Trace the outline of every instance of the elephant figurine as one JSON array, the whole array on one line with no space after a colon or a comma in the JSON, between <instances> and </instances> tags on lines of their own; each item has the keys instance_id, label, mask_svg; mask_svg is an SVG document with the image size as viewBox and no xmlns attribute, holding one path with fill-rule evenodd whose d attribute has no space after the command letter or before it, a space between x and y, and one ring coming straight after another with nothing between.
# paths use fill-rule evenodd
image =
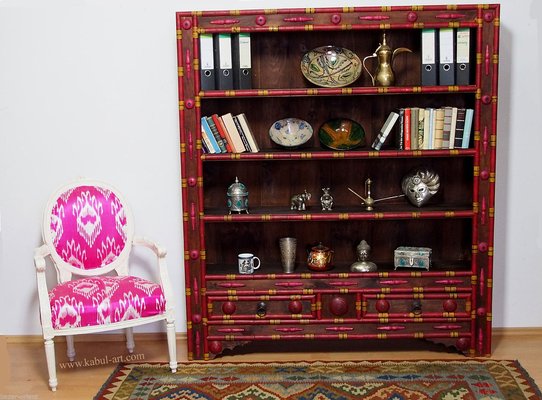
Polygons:
<instances>
[{"instance_id":1,"label":"elephant figurine","mask_svg":"<svg viewBox=\"0 0 542 400\"><path fill-rule=\"evenodd\" d=\"M291 198L291 210L298 210L302 211L306 210L306 202L310 201L311 195L311 194L306 191L306 188L303 193L294 195Z\"/></svg>"}]
</instances>

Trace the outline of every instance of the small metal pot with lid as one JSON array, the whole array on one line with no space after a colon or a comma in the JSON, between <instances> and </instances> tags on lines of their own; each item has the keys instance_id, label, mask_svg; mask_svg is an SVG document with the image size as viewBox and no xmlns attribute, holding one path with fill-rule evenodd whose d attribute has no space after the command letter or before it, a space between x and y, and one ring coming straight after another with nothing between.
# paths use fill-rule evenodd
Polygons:
<instances>
[{"instance_id":1,"label":"small metal pot with lid","mask_svg":"<svg viewBox=\"0 0 542 400\"><path fill-rule=\"evenodd\" d=\"M227 205L229 209L229 215L233 212L239 213L246 212L248 215L248 191L246 187L243 183L239 182L238 177L236 177L235 182L228 187L227 192Z\"/></svg>"},{"instance_id":2,"label":"small metal pot with lid","mask_svg":"<svg viewBox=\"0 0 542 400\"><path fill-rule=\"evenodd\" d=\"M330 248L319 243L319 245L312 247L308 255L307 263L310 270L317 271L325 271L331 269L331 267L333 252Z\"/></svg>"}]
</instances>

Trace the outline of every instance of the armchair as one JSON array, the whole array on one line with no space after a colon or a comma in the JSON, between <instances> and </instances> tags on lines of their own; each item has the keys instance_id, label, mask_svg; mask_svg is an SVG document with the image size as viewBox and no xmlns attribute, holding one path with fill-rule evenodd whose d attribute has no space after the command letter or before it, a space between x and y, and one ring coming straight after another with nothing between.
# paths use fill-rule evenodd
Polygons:
<instances>
[{"instance_id":1,"label":"armchair","mask_svg":"<svg viewBox=\"0 0 542 400\"><path fill-rule=\"evenodd\" d=\"M95 333L125 328L127 349L131 353L134 349L132 327L163 320L166 324L169 359L169 365L173 373L177 369L173 298L170 286L165 257L167 252L149 239L134 236L133 218L121 194L106 183L85 180L64 186L51 197L45 209L43 224L43 245L37 248L34 254L41 321L49 376L49 386L55 392L57 384L54 340L55 336L66 336L68 358L73 361L75 357L73 335ZM133 245L143 246L153 251L157 258L159 284L129 274L129 256ZM56 270L57 284L48 289L46 279L47 257L51 259Z\"/></svg>"}]
</instances>

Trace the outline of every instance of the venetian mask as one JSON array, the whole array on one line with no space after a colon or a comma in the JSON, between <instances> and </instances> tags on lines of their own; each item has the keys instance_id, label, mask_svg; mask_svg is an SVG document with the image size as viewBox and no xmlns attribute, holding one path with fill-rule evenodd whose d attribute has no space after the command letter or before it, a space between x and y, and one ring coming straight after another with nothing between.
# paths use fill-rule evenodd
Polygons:
<instances>
[{"instance_id":1,"label":"venetian mask","mask_svg":"<svg viewBox=\"0 0 542 400\"><path fill-rule=\"evenodd\" d=\"M418 207L420 207L426 203L433 195L437 193L440 186L440 180L439 176L436 172L429 169L417 169L404 177L402 181L402 188L403 192L412 204Z\"/></svg>"}]
</instances>

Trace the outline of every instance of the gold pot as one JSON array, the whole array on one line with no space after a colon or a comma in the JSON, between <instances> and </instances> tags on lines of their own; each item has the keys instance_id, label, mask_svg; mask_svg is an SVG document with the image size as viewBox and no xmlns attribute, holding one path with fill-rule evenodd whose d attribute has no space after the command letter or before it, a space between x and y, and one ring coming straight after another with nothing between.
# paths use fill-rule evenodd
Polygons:
<instances>
[{"instance_id":1,"label":"gold pot","mask_svg":"<svg viewBox=\"0 0 542 400\"><path fill-rule=\"evenodd\" d=\"M317 271L325 271L331 269L332 265L331 266L332 260L333 252L330 248L325 246L320 243L319 245L312 247L308 255L307 263L310 270Z\"/></svg>"}]
</instances>

